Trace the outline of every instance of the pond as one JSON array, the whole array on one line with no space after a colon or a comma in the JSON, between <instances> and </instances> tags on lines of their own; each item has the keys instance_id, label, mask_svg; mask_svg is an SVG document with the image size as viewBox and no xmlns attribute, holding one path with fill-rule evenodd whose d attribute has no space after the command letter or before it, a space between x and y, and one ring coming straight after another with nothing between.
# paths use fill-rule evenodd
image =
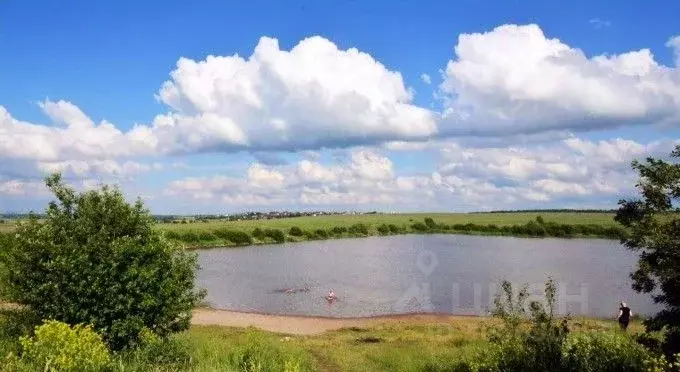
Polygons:
<instances>
[{"instance_id":1,"label":"pond","mask_svg":"<svg viewBox=\"0 0 680 372\"><path fill-rule=\"evenodd\" d=\"M453 235L403 235L398 236L332 240L241 248L221 248L199 251L198 286L208 290L207 300L214 308L268 313L341 317L356 317L421 312L485 315L490 311L499 281L505 279L517 286L528 284L532 297L538 299L549 275L558 283L558 312L601 317L615 317L621 300L626 301L634 313L654 313L657 309L649 296L632 291L629 273L635 268L636 254L627 250L616 241L595 239L531 239L523 238ZM337 300L329 303L325 298L330 290L335 292Z\"/></svg>"}]
</instances>

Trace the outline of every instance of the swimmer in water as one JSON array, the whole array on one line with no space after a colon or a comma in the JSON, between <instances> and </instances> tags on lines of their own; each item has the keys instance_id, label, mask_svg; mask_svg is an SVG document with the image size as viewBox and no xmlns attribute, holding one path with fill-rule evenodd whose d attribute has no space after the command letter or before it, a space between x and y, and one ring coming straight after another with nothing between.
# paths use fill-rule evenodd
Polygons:
<instances>
[{"instance_id":1,"label":"swimmer in water","mask_svg":"<svg viewBox=\"0 0 680 372\"><path fill-rule=\"evenodd\" d=\"M335 294L332 290L330 290L328 295L327 298L328 301L333 301L337 299L336 295Z\"/></svg>"}]
</instances>

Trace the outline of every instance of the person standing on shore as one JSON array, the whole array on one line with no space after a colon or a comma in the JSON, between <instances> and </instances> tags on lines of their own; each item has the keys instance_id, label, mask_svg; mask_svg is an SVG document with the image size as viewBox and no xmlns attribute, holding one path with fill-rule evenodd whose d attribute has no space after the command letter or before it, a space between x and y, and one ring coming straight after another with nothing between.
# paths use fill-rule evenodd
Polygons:
<instances>
[{"instance_id":1,"label":"person standing on shore","mask_svg":"<svg viewBox=\"0 0 680 372\"><path fill-rule=\"evenodd\" d=\"M621 302L619 311L618 320L620 326L623 331L627 330L632 313L630 309L625 302Z\"/></svg>"}]
</instances>

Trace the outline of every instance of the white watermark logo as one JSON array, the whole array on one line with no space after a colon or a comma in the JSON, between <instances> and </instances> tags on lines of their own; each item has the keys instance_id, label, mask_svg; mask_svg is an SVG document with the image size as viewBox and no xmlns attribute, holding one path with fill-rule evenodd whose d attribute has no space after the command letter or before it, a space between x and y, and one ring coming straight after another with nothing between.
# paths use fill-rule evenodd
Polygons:
<instances>
[{"instance_id":1,"label":"white watermark logo","mask_svg":"<svg viewBox=\"0 0 680 372\"><path fill-rule=\"evenodd\" d=\"M418 269L425 277L421 282L414 282L395 303L392 310L397 313L426 312L434 312L435 308L432 303L431 298L431 284L428 278L434 271L438 264L437 256L432 252L424 249L420 249L416 259L416 265Z\"/></svg>"}]
</instances>

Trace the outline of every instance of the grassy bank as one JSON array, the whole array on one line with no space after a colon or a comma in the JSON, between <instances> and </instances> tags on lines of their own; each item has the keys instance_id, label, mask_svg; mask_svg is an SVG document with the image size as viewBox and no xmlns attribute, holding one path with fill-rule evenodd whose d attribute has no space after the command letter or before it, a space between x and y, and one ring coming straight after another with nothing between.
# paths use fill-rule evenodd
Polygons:
<instances>
[{"instance_id":1,"label":"grassy bank","mask_svg":"<svg viewBox=\"0 0 680 372\"><path fill-rule=\"evenodd\" d=\"M172 336L175 341L171 350L149 350L143 357L122 357L117 361L115 370L126 371L149 371L148 358L161 360L174 354L187 354L184 362L171 366L154 365L154 370L229 371L437 371L452 370L459 361L477 357L491 346L486 336L487 327L497 320L490 318L462 317L455 321L443 323L428 323L411 320L395 323L388 323L362 328L352 328L329 332L314 336L290 336L257 330L252 328L247 329L212 326L194 326L188 331ZM590 319L575 319L570 322L570 327L574 332L617 331L615 322ZM16 340L12 339L0 339L0 351L4 356L8 352L17 350ZM640 323L634 322L628 332L633 333L641 331Z\"/></svg>"},{"instance_id":2,"label":"grassy bank","mask_svg":"<svg viewBox=\"0 0 680 372\"><path fill-rule=\"evenodd\" d=\"M179 241L189 247L236 246L344 238L408 234L446 233L455 234L493 235L528 237L588 237L618 239L624 231L613 221L613 214L605 213L584 213L556 212L552 213L485 213L463 214L384 214L362 215L342 215L261 220L233 221L198 221L157 224L158 228L166 232L168 238Z\"/></svg>"},{"instance_id":3,"label":"grassy bank","mask_svg":"<svg viewBox=\"0 0 680 372\"><path fill-rule=\"evenodd\" d=\"M191 344L196 356L196 371L229 370L229 355L244 353L244 345L256 345L259 351L268 355L289 355L315 371L426 371L449 370L457 361L475 357L490 346L486 338L486 329L494 319L469 317L446 324L431 324L408 321L365 328L354 328L328 332L318 336L285 336L257 330L220 327L194 326L190 331L179 336ZM571 320L571 328L576 332L615 331L617 326L614 322L588 319ZM638 332L641 328L636 322L628 332Z\"/></svg>"},{"instance_id":4,"label":"grassy bank","mask_svg":"<svg viewBox=\"0 0 680 372\"><path fill-rule=\"evenodd\" d=\"M480 213L380 214L314 216L275 219L233 221L207 220L184 220L171 223L160 223L155 226L166 233L166 237L179 242L190 248L197 248L223 246L241 246L345 238L407 234L416 234L439 233L531 237L552 237L569 238L582 237L619 239L623 231L615 222L612 213L565 212L550 212L544 213L534 212L516 213ZM8 221L0 225L0 233L13 231L16 222Z\"/></svg>"}]
</instances>

